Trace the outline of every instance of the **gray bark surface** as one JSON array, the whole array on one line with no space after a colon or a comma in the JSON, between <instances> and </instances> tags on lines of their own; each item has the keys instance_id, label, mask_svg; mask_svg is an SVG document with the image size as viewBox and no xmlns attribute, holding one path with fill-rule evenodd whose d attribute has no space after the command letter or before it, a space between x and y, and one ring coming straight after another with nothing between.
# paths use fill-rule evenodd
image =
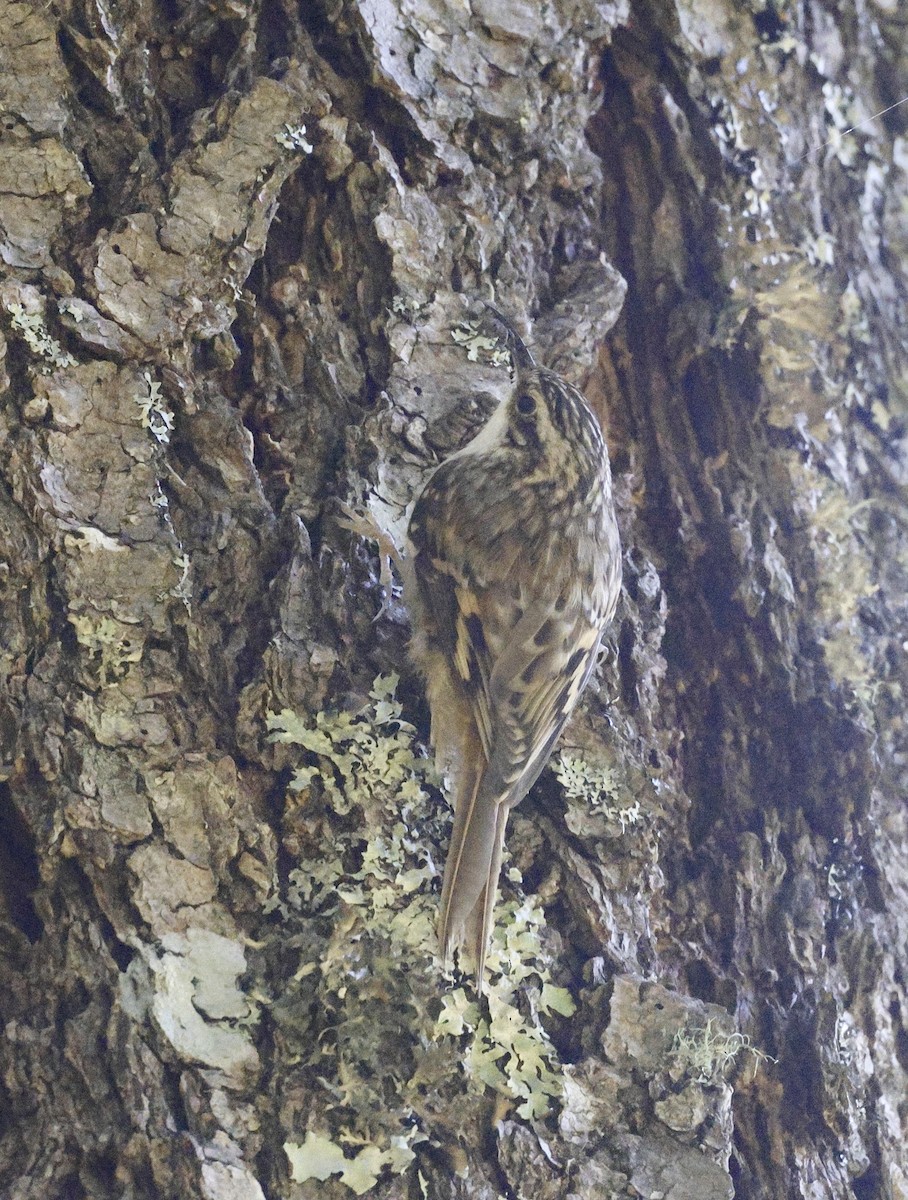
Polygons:
<instances>
[{"instance_id":1,"label":"gray bark surface","mask_svg":"<svg viewBox=\"0 0 908 1200\"><path fill-rule=\"evenodd\" d=\"M908 638L906 268L908 257L908 21L895 0L767 5L720 0L268 0L0 3L0 1195L10 1200L408 1198L908 1200L908 744L904 716ZM437 958L434 927L450 814L426 752L429 714L407 657L408 615L374 545L340 523L341 503L365 509L399 542L409 502L438 457L462 443L509 384L503 353L481 318L483 298L510 314L541 360L583 386L608 431L625 552L624 595L596 681L544 776L513 816L485 1000Z\"/></svg>"}]
</instances>

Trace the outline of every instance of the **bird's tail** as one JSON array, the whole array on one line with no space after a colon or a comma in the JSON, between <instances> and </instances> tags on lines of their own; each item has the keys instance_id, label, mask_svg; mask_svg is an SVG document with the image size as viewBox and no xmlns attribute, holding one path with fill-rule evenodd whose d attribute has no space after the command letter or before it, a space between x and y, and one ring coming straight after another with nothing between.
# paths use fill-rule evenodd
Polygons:
<instances>
[{"instance_id":1,"label":"bird's tail","mask_svg":"<svg viewBox=\"0 0 908 1200\"><path fill-rule=\"evenodd\" d=\"M509 809L503 804L500 789L490 788L486 764L480 755L470 764L462 764L455 802L455 821L445 869L440 911L439 938L443 955L446 959L452 949L468 941L475 956L477 983L482 989L484 961L493 917L496 891L502 858L504 835Z\"/></svg>"},{"instance_id":2,"label":"bird's tail","mask_svg":"<svg viewBox=\"0 0 908 1200\"><path fill-rule=\"evenodd\" d=\"M474 912L477 919L474 931L474 953L476 965L477 990L482 991L483 985L485 957L488 947L494 916L494 909L503 853L505 832L510 808L500 802L497 807L495 834L485 887Z\"/></svg>"}]
</instances>

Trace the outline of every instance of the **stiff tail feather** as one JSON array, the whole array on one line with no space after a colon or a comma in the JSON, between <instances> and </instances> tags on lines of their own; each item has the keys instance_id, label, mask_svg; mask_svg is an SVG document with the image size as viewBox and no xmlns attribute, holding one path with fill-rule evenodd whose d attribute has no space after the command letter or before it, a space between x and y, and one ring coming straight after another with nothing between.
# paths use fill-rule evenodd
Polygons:
<instances>
[{"instance_id":1,"label":"stiff tail feather","mask_svg":"<svg viewBox=\"0 0 908 1200\"><path fill-rule=\"evenodd\" d=\"M439 937L443 955L446 959L451 949L462 943L467 922L485 881L486 873L481 861L488 855L483 846L484 839L478 835L479 814L487 815L481 807L477 813L477 801L486 763L478 758L463 763L458 775L454 823L445 866L439 921Z\"/></svg>"},{"instance_id":2,"label":"stiff tail feather","mask_svg":"<svg viewBox=\"0 0 908 1200\"><path fill-rule=\"evenodd\" d=\"M486 950L493 917L494 904L503 851L503 838L509 810L502 803L497 790L491 793L486 786L486 763L480 758L479 762L462 772L455 804L455 819L445 870L440 912L439 937L443 956L447 958L450 950L468 940L475 954L477 982L481 990Z\"/></svg>"},{"instance_id":3,"label":"stiff tail feather","mask_svg":"<svg viewBox=\"0 0 908 1200\"><path fill-rule=\"evenodd\" d=\"M482 993L483 987L485 959L488 947L494 916L494 909L503 854L505 832L510 808L498 803L493 847L485 886L476 910L476 928L474 936L474 952L476 964L477 989Z\"/></svg>"}]
</instances>

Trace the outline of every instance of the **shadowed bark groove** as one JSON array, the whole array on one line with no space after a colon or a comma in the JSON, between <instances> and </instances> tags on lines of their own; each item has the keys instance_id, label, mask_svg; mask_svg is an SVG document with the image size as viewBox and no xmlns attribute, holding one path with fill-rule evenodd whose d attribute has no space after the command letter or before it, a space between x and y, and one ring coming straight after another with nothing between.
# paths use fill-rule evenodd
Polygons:
<instances>
[{"instance_id":1,"label":"shadowed bark groove","mask_svg":"<svg viewBox=\"0 0 908 1200\"><path fill-rule=\"evenodd\" d=\"M0 15L0 989L0 1194L11 1199L429 1197L907 1200L908 1196L908 831L905 812L906 481L906 105L867 121L908 94L905 16L889 1L769 5L697 1L332 0L110 5L7 0ZM407 657L408 614L374 547L338 522L342 503L364 508L399 542L408 505L430 467L479 425L509 384L503 356L482 318L484 298L509 313L543 361L583 386L609 435L624 548L624 595L594 684L547 771L513 817L485 999L437 957L434 930L450 814L425 750L429 716Z\"/></svg>"}]
</instances>

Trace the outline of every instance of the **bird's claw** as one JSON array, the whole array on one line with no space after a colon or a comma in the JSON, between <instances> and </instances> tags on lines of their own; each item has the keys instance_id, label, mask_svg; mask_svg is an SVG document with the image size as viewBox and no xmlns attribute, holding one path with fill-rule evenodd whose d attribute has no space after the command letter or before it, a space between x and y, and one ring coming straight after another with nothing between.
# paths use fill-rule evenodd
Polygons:
<instances>
[{"instance_id":1,"label":"bird's claw","mask_svg":"<svg viewBox=\"0 0 908 1200\"><path fill-rule=\"evenodd\" d=\"M393 599L394 576L391 567L392 561L400 576L402 574L403 558L397 546L388 533L381 528L370 510L358 511L343 501L339 506L343 515L336 518L338 525L354 534L377 544L379 555L379 582L383 592L382 605L374 620L389 613Z\"/></svg>"}]
</instances>

